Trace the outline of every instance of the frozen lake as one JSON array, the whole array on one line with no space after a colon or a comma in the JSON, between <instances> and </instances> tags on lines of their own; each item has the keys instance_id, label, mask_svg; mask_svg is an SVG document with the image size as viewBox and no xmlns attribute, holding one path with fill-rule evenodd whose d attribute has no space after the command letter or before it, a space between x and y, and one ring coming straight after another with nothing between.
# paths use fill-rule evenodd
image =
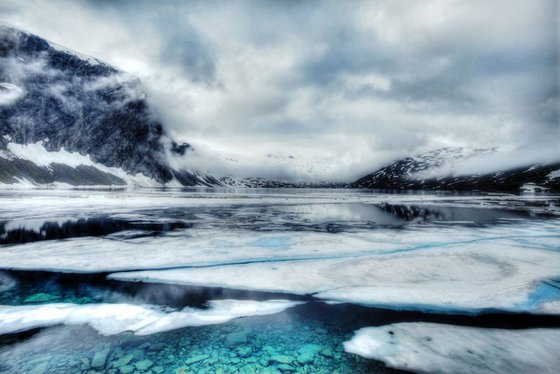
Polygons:
<instances>
[{"instance_id":1,"label":"frozen lake","mask_svg":"<svg viewBox=\"0 0 560 374\"><path fill-rule=\"evenodd\" d=\"M520 195L423 193L388 193L347 190L204 190L50 190L0 191L0 373L57 373L61 372L158 373L206 372L217 373L305 372L380 373L404 371L467 373L501 372L516 373L555 373L560 361L560 204L560 196L543 194Z\"/></svg>"}]
</instances>

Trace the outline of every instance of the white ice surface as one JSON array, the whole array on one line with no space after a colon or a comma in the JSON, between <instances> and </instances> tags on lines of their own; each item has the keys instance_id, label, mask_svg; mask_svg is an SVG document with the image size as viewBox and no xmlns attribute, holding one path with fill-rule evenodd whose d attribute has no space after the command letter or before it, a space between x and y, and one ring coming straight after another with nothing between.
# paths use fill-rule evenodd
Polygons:
<instances>
[{"instance_id":1,"label":"white ice surface","mask_svg":"<svg viewBox=\"0 0 560 374\"><path fill-rule=\"evenodd\" d=\"M15 220L9 221L5 224L4 229L7 232L13 230L24 230L33 231L38 233L41 231L41 227L44 225L45 221L44 219L28 219L26 220ZM69 217L68 219L62 220L53 219L53 220L49 222L56 222L61 224L71 218Z\"/></svg>"},{"instance_id":2,"label":"white ice surface","mask_svg":"<svg viewBox=\"0 0 560 374\"><path fill-rule=\"evenodd\" d=\"M0 263L3 268L55 270L85 272L105 271L120 272L111 276L121 279L306 294L314 293L325 300L344 301L397 308L463 310L474 311L485 308L498 308L530 311L536 313L560 313L560 305L552 300L531 299L531 295L543 280L558 279L560 271L560 222L556 219L541 221L513 221L508 224L479 227L448 225L420 225L402 230L357 230L335 234L304 231L265 232L205 227L206 218L192 228L171 232L163 236L131 239L87 237L3 246L0 252ZM234 194L178 193L172 191L138 193L118 192L109 193L69 192L67 196L52 190L37 195L29 192L0 195L0 220L8 218L26 227L36 227L38 221L24 222L43 218L60 222L65 217L80 217L102 213L115 217L141 219L143 209L233 207L237 210L247 207L274 204L296 211L290 205L298 204L375 203L381 201L418 204L427 201L444 204L453 198L456 205L509 206L511 197L390 196L386 195L317 192L291 195L287 192L270 195L252 192ZM313 210L305 218L322 221L325 217ZM534 200L540 196L515 198ZM327 220L335 216L328 209Z\"/></svg>"},{"instance_id":3,"label":"white ice surface","mask_svg":"<svg viewBox=\"0 0 560 374\"><path fill-rule=\"evenodd\" d=\"M252 316L260 316L278 313L302 303L293 301L281 300L255 301L226 299L209 301L210 308L205 310L190 308L172 311L150 305L110 304L87 304L81 305L66 303L61 303L27 306L0 306L0 334L14 333L40 327L46 327L61 324L71 325L80 324L87 324L104 335L112 335L127 331L131 331L138 335L146 335L191 326L200 326L224 323L236 318Z\"/></svg>"},{"instance_id":4,"label":"white ice surface","mask_svg":"<svg viewBox=\"0 0 560 374\"><path fill-rule=\"evenodd\" d=\"M62 214L67 215L82 212L108 213L117 212L129 212L153 208L177 208L219 206L257 206L270 205L290 207L298 209L298 205L351 204L355 203L368 204L412 204L416 205L429 204L433 206L474 207L484 209L502 209L511 206L523 207L521 203L528 202L543 204L552 200L557 200L560 196L534 195L518 196L506 194L495 194L474 196L437 193L429 194L403 194L363 193L350 190L336 190L320 189L314 190L288 189L266 190L244 189L229 189L215 190L204 188L199 188L194 191L185 193L177 189L162 190L104 191L82 191L32 190L0 192L0 216L4 219L32 214L47 217ZM560 207L552 205L540 210L536 205L531 211L555 213L560 217ZM311 210L312 215L316 215L315 211Z\"/></svg>"},{"instance_id":5,"label":"white ice surface","mask_svg":"<svg viewBox=\"0 0 560 374\"><path fill-rule=\"evenodd\" d=\"M523 247L528 254L533 249L558 249L560 221L543 222L505 225L483 228L457 226L421 227L405 230L359 230L334 234L329 233L297 231L264 232L244 230L223 230L216 228L193 228L170 233L166 236L118 240L113 237L82 237L56 241L43 241L4 247L0 253L0 263L4 268L27 269L42 269L86 272L155 269L183 266L201 266L266 261L310 260L331 259L338 261L375 255L410 252L419 254L441 248L451 251L463 247L479 251L485 248L512 246L518 248ZM128 210L127 204L134 205L136 209L152 209L170 205L175 208L217 205L224 204L220 199L208 199L202 196L184 200L172 194L164 201L150 195L137 199L129 199L126 193L115 193L111 199L89 196L63 199L63 208L60 200L52 201L48 199L18 198L8 208L0 207L0 219L4 216L10 216L9 227L38 227L40 219L62 222L73 215L81 217L103 212L117 218L142 218ZM243 202L243 198L229 200L233 204ZM559 254L546 252L555 260ZM286 285L288 292L293 287ZM37 210L34 205L42 205ZM111 262L105 261L110 256Z\"/></svg>"},{"instance_id":6,"label":"white ice surface","mask_svg":"<svg viewBox=\"0 0 560 374\"><path fill-rule=\"evenodd\" d=\"M72 238L61 241L42 241L4 247L0 254L0 263L4 268L23 269L39 269L87 272L136 270L137 269L158 269L181 266L203 266L250 262L271 261L284 261L294 259L320 258L357 256L375 252L390 251L402 247L397 243L376 243L365 238L351 235L341 235L337 237L324 233L301 233L285 234L249 232L221 232L217 230L189 230L158 237L141 237L132 239L118 240L111 236L101 238L89 237ZM106 258L112 258L109 263ZM25 252L25 257L20 256Z\"/></svg>"},{"instance_id":7,"label":"white ice surface","mask_svg":"<svg viewBox=\"0 0 560 374\"><path fill-rule=\"evenodd\" d=\"M560 312L560 300L553 300L555 301L551 301L543 302L540 307L541 312L546 313L555 314L559 314Z\"/></svg>"},{"instance_id":8,"label":"white ice surface","mask_svg":"<svg viewBox=\"0 0 560 374\"><path fill-rule=\"evenodd\" d=\"M478 374L492 373L525 374L531 373L548 374L556 374L560 365L560 356L558 352L560 345L560 329L543 329L509 330L465 327L428 323L399 323L377 327L369 327L358 330L350 341L344 343L345 350L367 358L379 360L394 368L426 373Z\"/></svg>"},{"instance_id":9,"label":"white ice surface","mask_svg":"<svg viewBox=\"0 0 560 374\"><path fill-rule=\"evenodd\" d=\"M542 310L539 301L530 301L530 295L542 281L558 276L560 265L560 253L548 250L527 249L509 240L497 240L492 243L466 243L445 247L359 257L301 261L269 262L199 268L188 268L171 270L128 272L112 274L112 278L123 280L134 280L290 293L297 294L311 294L327 300L344 301L384 307L411 309L476 311L487 308L498 308L516 311L528 311L536 313L560 313L560 309L557 304L549 304Z\"/></svg>"}]
</instances>

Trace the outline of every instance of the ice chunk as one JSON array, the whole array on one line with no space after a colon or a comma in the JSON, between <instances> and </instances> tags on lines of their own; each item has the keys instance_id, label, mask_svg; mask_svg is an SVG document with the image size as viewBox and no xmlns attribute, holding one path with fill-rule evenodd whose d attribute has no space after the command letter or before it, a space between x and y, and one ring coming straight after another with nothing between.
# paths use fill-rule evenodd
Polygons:
<instances>
[{"instance_id":1,"label":"ice chunk","mask_svg":"<svg viewBox=\"0 0 560 374\"><path fill-rule=\"evenodd\" d=\"M560 254L556 251L526 248L509 240L497 239L490 241L458 244L448 248L443 247L357 257L302 261L269 262L200 268L191 268L157 271L143 271L112 274L112 278L123 280L136 280L290 293L299 294L311 294L327 300L342 301L400 309L478 312L487 308L499 308L513 311L554 312L553 303L541 311L540 304L555 299L551 293L535 292L541 282L557 277L560 266Z\"/></svg>"},{"instance_id":2,"label":"ice chunk","mask_svg":"<svg viewBox=\"0 0 560 374\"><path fill-rule=\"evenodd\" d=\"M560 365L560 356L557 351L560 346L560 329L538 329L516 330L488 329L425 323L400 323L377 327L369 327L358 330L350 341L344 343L344 347L347 352L357 354L364 357L383 361L390 367L421 372L440 373L471 373L475 374L494 373L524 374L529 373L557 373Z\"/></svg>"},{"instance_id":3,"label":"ice chunk","mask_svg":"<svg viewBox=\"0 0 560 374\"><path fill-rule=\"evenodd\" d=\"M266 315L278 313L302 303L297 301L277 300L260 301L227 299L209 301L210 309L200 309L188 308L178 311L171 311L150 305L110 304L89 304L81 305L66 303L47 304L31 306L0 306L0 334L12 333L40 327L44 327L62 324L70 325L77 324L88 324L104 335L112 335L127 331L131 331L138 335L147 335L189 326L200 326L224 323L239 317Z\"/></svg>"},{"instance_id":4,"label":"ice chunk","mask_svg":"<svg viewBox=\"0 0 560 374\"><path fill-rule=\"evenodd\" d=\"M177 312L173 312L161 318L154 323L140 330L137 334L144 335L175 329L187 326L199 326L223 323L238 317L257 316L267 315L279 313L287 309L303 303L303 302L283 300L253 301L251 300L216 300L210 302L211 308L208 310L199 310L190 308Z\"/></svg>"},{"instance_id":5,"label":"ice chunk","mask_svg":"<svg viewBox=\"0 0 560 374\"><path fill-rule=\"evenodd\" d=\"M187 266L202 266L259 262L279 262L293 260L348 259L375 255L414 252L425 252L446 248L453 252L455 248L467 248L482 252L488 247L498 247L504 249L509 246L529 251L535 248L560 252L558 244L560 221L532 222L524 224L495 226L488 228L469 228L453 226L441 227L422 227L396 232L392 230L377 230L336 233L300 231L264 232L253 230L222 229L211 225L203 218L200 225L162 237L117 241L107 237L88 237L74 238L64 241L46 241L6 247L0 251L0 262L2 266L17 269L38 269L89 272L96 271L115 271L153 269ZM20 208L17 212L2 213L5 208L0 208L0 217L8 215L13 220L19 222L37 218L31 216L33 210L29 203L40 204L44 210L43 215L58 221L63 217L91 214L96 211L110 213L120 219L132 218L137 220L143 217L126 211L120 213L122 201L135 203L124 196L120 199L115 195L112 201L92 198L85 204L73 207L80 210L60 210L60 202L52 202L47 199L31 199L15 202L9 205ZM211 199L185 200L178 198L169 198L176 204L215 204ZM158 203L170 203L156 198L144 198L141 207L152 207ZM75 199L65 199L65 204L71 207ZM116 206L108 208L103 205L113 201ZM152 220L152 216L146 216L146 220ZM105 261L110 256L111 262Z\"/></svg>"}]
</instances>

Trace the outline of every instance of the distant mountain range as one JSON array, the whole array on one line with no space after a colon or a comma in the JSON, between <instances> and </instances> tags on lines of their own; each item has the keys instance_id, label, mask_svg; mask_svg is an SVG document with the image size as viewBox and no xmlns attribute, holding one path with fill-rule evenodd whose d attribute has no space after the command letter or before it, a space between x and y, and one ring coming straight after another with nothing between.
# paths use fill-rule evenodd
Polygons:
<instances>
[{"instance_id":1,"label":"distant mountain range","mask_svg":"<svg viewBox=\"0 0 560 374\"><path fill-rule=\"evenodd\" d=\"M522 167L508 168L497 171L477 173L461 170L462 164L476 158L483 161L487 157L490 161L495 150L487 149L445 148L411 157L406 157L348 184L352 188L386 189L395 190L446 190L469 191L475 190L484 191L509 192L517 192L521 190L560 190L560 162L554 162L538 164L530 163Z\"/></svg>"},{"instance_id":2,"label":"distant mountain range","mask_svg":"<svg viewBox=\"0 0 560 374\"><path fill-rule=\"evenodd\" d=\"M560 163L541 164L489 173L475 174L456 173L452 165L474 155L479 156L492 151L488 150L443 149L412 157L407 157L347 185L322 182L297 183L259 178L241 178L233 176L215 176L189 169L189 156L193 150L191 145L173 140L150 107L140 80L97 59L72 51L34 35L11 27L0 25L0 184L8 185L133 186L206 186L284 188L336 188L340 187L386 189L421 189L517 191L521 188L544 188L560 190Z\"/></svg>"}]
</instances>

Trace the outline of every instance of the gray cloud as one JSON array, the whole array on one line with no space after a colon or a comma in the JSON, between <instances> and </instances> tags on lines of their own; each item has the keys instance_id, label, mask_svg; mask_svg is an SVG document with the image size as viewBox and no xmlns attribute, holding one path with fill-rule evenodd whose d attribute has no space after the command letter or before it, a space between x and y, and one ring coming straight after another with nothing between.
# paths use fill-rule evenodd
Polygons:
<instances>
[{"instance_id":1,"label":"gray cloud","mask_svg":"<svg viewBox=\"0 0 560 374\"><path fill-rule=\"evenodd\" d=\"M400 156L442 146L461 145L474 147L499 146L508 149L555 148L560 131L559 121L557 0L518 1L357 1L353 2L323 1L237 1L229 2L197 1L30 1L4 0L0 6L3 20L71 48L98 57L141 78L147 88L149 101L175 136L196 145L208 155L215 151L219 156L198 157L192 161L209 170L241 172L239 166L246 162L248 174L266 170L267 174L308 178L312 178L352 179ZM271 165L268 154L275 154L288 161Z\"/></svg>"},{"instance_id":2,"label":"gray cloud","mask_svg":"<svg viewBox=\"0 0 560 374\"><path fill-rule=\"evenodd\" d=\"M160 2L157 6L151 1L139 0L141 1L107 1L102 3L103 11L116 15L120 22L134 35L140 36L149 32L158 42L156 54L162 64L177 65L183 74L195 82L212 83L215 78L215 57L210 47L204 43L197 31L190 23L187 18L191 12L190 8L177 1ZM90 7L99 7L98 1L89 1Z\"/></svg>"}]
</instances>

